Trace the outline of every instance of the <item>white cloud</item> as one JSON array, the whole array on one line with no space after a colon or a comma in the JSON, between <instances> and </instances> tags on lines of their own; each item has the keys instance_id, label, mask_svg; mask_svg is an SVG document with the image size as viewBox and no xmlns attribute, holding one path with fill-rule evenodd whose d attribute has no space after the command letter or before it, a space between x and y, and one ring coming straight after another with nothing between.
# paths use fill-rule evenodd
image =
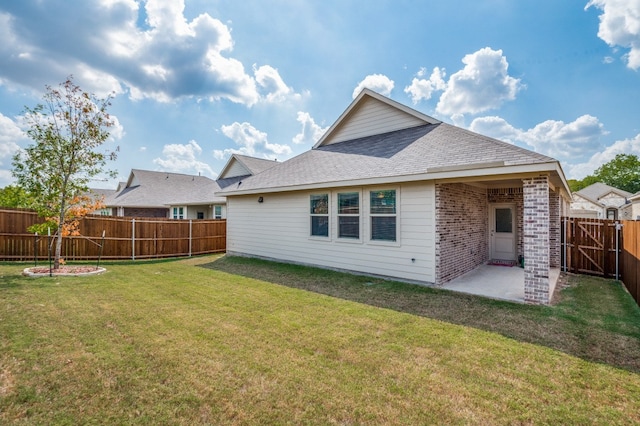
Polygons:
<instances>
[{"instance_id":1,"label":"white cloud","mask_svg":"<svg viewBox=\"0 0 640 426\"><path fill-rule=\"evenodd\" d=\"M354 100L364 88L368 88L372 90L385 96L389 97L394 87L394 82L386 76L381 74L373 74L365 77L356 87L353 92L352 97Z\"/></svg>"},{"instance_id":2,"label":"white cloud","mask_svg":"<svg viewBox=\"0 0 640 426\"><path fill-rule=\"evenodd\" d=\"M608 133L604 128L604 125L595 117L588 115L584 115L569 123L555 120L548 120L538 124L533 128L523 133L523 140L528 144L540 152L544 152L552 156L562 158L571 158L577 156L583 155L587 152L591 152L601 146L600 138Z\"/></svg>"},{"instance_id":3,"label":"white cloud","mask_svg":"<svg viewBox=\"0 0 640 426\"><path fill-rule=\"evenodd\" d=\"M198 160L202 153L202 149L196 141L192 140L187 144L169 144L164 146L162 153L163 157L154 159L153 162L159 166L165 171L181 173L199 173L213 177L217 176L208 164Z\"/></svg>"},{"instance_id":4,"label":"white cloud","mask_svg":"<svg viewBox=\"0 0 640 426\"><path fill-rule=\"evenodd\" d=\"M111 126L108 130L110 134L110 138L113 140L119 140L123 138L126 133L123 126L122 125L119 121L117 116L113 115L110 115L110 119L111 118L113 122L113 126Z\"/></svg>"},{"instance_id":5,"label":"white cloud","mask_svg":"<svg viewBox=\"0 0 640 426\"><path fill-rule=\"evenodd\" d=\"M640 157L640 133L632 139L627 139L615 142L601 151L597 152L591 156L587 162L569 165L567 174L569 178L581 179L588 175L593 173L599 167L615 158L616 155L621 154L632 154Z\"/></svg>"},{"instance_id":6,"label":"white cloud","mask_svg":"<svg viewBox=\"0 0 640 426\"><path fill-rule=\"evenodd\" d=\"M185 0L149 0L142 2L130 0L102 0L98 2L65 2L57 3L23 0L24 3L38 3L37 7L8 4L1 7L7 12L0 12L0 32L3 42L0 46L0 56L7 62L0 70L0 79L42 90L44 84L63 80L70 73L75 75L79 84L86 90L99 94L128 92L133 100L150 99L162 102L168 102L183 98L209 99L213 101L223 99L250 106L260 102L282 102L298 95L286 85L275 68L266 64L247 73L242 62L231 56L234 44L230 28L205 12L191 20L185 18ZM141 16L146 16L146 23L139 24ZM38 28L34 28L33 22L38 22Z\"/></svg>"},{"instance_id":7,"label":"white cloud","mask_svg":"<svg viewBox=\"0 0 640 426\"><path fill-rule=\"evenodd\" d=\"M22 130L11 118L7 117L0 113L0 187L3 187L9 184L13 181L11 170L12 169L11 164L13 156L20 150L20 144L29 141L26 135Z\"/></svg>"},{"instance_id":8,"label":"white cloud","mask_svg":"<svg viewBox=\"0 0 640 426\"><path fill-rule=\"evenodd\" d=\"M488 116L476 118L471 122L469 129L471 131L513 144L522 137L523 131L514 127L501 117L495 116Z\"/></svg>"},{"instance_id":9,"label":"white cloud","mask_svg":"<svg viewBox=\"0 0 640 426\"><path fill-rule=\"evenodd\" d=\"M268 65L257 67L255 64L253 68L256 81L261 90L260 90L265 101L271 103L283 102L291 97L300 97L292 89L286 85L279 74L278 70Z\"/></svg>"},{"instance_id":10,"label":"white cloud","mask_svg":"<svg viewBox=\"0 0 640 426\"><path fill-rule=\"evenodd\" d=\"M410 86L405 87L404 92L410 95L412 100L413 104L417 104L422 100L426 100L430 99L435 91L442 91L446 89L446 82L443 80L446 75L445 70L438 67L435 67L428 79L420 78L426 74L426 69L422 68L417 74L417 77L413 79Z\"/></svg>"},{"instance_id":11,"label":"white cloud","mask_svg":"<svg viewBox=\"0 0 640 426\"><path fill-rule=\"evenodd\" d=\"M274 144L268 142L267 134L258 130L249 123L245 122L241 123L235 122L230 125L223 125L221 128L222 133L227 137L233 140L241 148L235 149L214 150L214 157L218 159L223 159L233 154L239 154L276 160L286 157L292 154L292 150L288 145Z\"/></svg>"},{"instance_id":12,"label":"white cloud","mask_svg":"<svg viewBox=\"0 0 640 426\"><path fill-rule=\"evenodd\" d=\"M474 119L469 127L470 130L505 141L513 143L520 142L527 144L537 152L550 156L562 161L572 162L601 147L601 137L608 133L596 117L584 115L567 124L562 121L548 120L538 124L531 129L525 130L516 128L500 117L482 117Z\"/></svg>"},{"instance_id":13,"label":"white cloud","mask_svg":"<svg viewBox=\"0 0 640 426\"><path fill-rule=\"evenodd\" d=\"M456 114L475 114L500 107L506 101L514 100L518 91L523 87L520 80L508 75L508 64L502 50L493 50L486 46L474 53L466 55L461 61L466 65L463 69L451 75L447 83L446 89L440 98L436 108L437 112L445 115L452 116Z\"/></svg>"},{"instance_id":14,"label":"white cloud","mask_svg":"<svg viewBox=\"0 0 640 426\"><path fill-rule=\"evenodd\" d=\"M296 134L292 140L296 144L308 143L312 145L319 140L329 127L321 128L308 113L299 111L297 114L297 121L303 125L300 133Z\"/></svg>"},{"instance_id":15,"label":"white cloud","mask_svg":"<svg viewBox=\"0 0 640 426\"><path fill-rule=\"evenodd\" d=\"M640 0L592 0L586 5L585 9L595 6L604 12L600 15L600 22L598 36L604 41L611 46L619 46L630 49L628 53L624 58L627 62L628 67L634 70L640 69Z\"/></svg>"},{"instance_id":16,"label":"white cloud","mask_svg":"<svg viewBox=\"0 0 640 426\"><path fill-rule=\"evenodd\" d=\"M23 142L28 139L26 135L18 125L11 119L0 113L0 164L3 164L3 159L12 157L20 148L17 142Z\"/></svg>"}]
</instances>

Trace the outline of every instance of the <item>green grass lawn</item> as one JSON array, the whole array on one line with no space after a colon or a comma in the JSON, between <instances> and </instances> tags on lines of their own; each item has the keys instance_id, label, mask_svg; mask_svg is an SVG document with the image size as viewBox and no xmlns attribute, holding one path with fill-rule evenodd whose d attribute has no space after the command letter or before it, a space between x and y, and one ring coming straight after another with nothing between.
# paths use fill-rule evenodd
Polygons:
<instances>
[{"instance_id":1,"label":"green grass lawn","mask_svg":"<svg viewBox=\"0 0 640 426\"><path fill-rule=\"evenodd\" d=\"M616 282L573 276L558 305L547 307L526 306L334 272L246 259L211 256L175 261L106 264L108 271L100 276L27 279L19 275L24 264L0 264L0 424L520 424L640 424L640 311Z\"/></svg>"}]
</instances>

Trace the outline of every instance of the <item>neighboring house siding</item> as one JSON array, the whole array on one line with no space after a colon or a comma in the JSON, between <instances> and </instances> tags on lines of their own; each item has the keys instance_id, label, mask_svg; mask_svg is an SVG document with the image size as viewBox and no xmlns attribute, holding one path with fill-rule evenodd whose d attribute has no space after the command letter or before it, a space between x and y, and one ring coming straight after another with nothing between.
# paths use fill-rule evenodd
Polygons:
<instances>
[{"instance_id":1,"label":"neighboring house siding","mask_svg":"<svg viewBox=\"0 0 640 426\"><path fill-rule=\"evenodd\" d=\"M610 193L600 198L599 201L606 206L611 207L618 207L623 206L626 202L626 198L614 193Z\"/></svg>"},{"instance_id":2,"label":"neighboring house siding","mask_svg":"<svg viewBox=\"0 0 640 426\"><path fill-rule=\"evenodd\" d=\"M578 215L582 216L593 217L604 217L603 208L584 198L579 195L574 193L573 196L573 200L571 203L571 209L575 212L582 212ZM572 213L572 216L577 216L579 213Z\"/></svg>"},{"instance_id":3,"label":"neighboring house siding","mask_svg":"<svg viewBox=\"0 0 640 426\"><path fill-rule=\"evenodd\" d=\"M339 241L336 237L336 193L358 189L340 190L267 194L263 195L263 203L258 203L258 195L229 197L228 202L228 253L255 256L293 262L430 283L435 282L434 205L434 184L428 183L394 186L398 193L398 207L397 224L399 231L399 241L395 243L377 243L367 241L369 222L366 205L368 191L383 189L379 186L362 188L361 242ZM330 238L310 238L310 194L330 193Z\"/></svg>"},{"instance_id":4,"label":"neighboring house siding","mask_svg":"<svg viewBox=\"0 0 640 426\"><path fill-rule=\"evenodd\" d=\"M488 260L488 206L486 190L477 188L469 185L455 183L457 184L436 184L435 189L436 215L436 255L437 271L436 284L440 285L450 281L472 270Z\"/></svg>"},{"instance_id":5,"label":"neighboring house siding","mask_svg":"<svg viewBox=\"0 0 640 426\"><path fill-rule=\"evenodd\" d=\"M393 131L425 124L424 122L412 116L374 100L369 99L354 112L347 125L336 129L329 142L329 144Z\"/></svg>"},{"instance_id":6,"label":"neighboring house siding","mask_svg":"<svg viewBox=\"0 0 640 426\"><path fill-rule=\"evenodd\" d=\"M621 219L626 220L640 220L640 201L636 201L635 203L626 205L621 211Z\"/></svg>"},{"instance_id":7,"label":"neighboring house siding","mask_svg":"<svg viewBox=\"0 0 640 426\"><path fill-rule=\"evenodd\" d=\"M225 171L225 178L237 177L238 176L243 176L251 174L251 172L244 166L240 163L240 162L236 161L230 165L228 170Z\"/></svg>"}]
</instances>

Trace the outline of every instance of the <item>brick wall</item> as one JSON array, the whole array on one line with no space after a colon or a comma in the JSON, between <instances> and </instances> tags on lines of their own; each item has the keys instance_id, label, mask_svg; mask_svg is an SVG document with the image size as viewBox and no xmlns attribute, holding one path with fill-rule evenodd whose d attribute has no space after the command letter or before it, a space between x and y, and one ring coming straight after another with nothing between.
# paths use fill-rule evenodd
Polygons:
<instances>
[{"instance_id":1,"label":"brick wall","mask_svg":"<svg viewBox=\"0 0 640 426\"><path fill-rule=\"evenodd\" d=\"M561 227L561 206L560 208L561 198L559 192L551 191L550 189L549 194L549 239L550 253L549 255L550 267L555 268L559 268L561 265L561 237L560 233Z\"/></svg>"},{"instance_id":2,"label":"brick wall","mask_svg":"<svg viewBox=\"0 0 640 426\"><path fill-rule=\"evenodd\" d=\"M517 235L517 256L523 255L523 229L522 222L524 202L523 197L523 191L521 187L515 188L492 188L488 190L488 200L490 204L499 203L516 204L516 209L515 216Z\"/></svg>"},{"instance_id":3,"label":"brick wall","mask_svg":"<svg viewBox=\"0 0 640 426\"><path fill-rule=\"evenodd\" d=\"M436 184L435 192L436 214L436 284L441 285L475 268L488 260L488 207L486 190L463 184Z\"/></svg>"},{"instance_id":4,"label":"brick wall","mask_svg":"<svg viewBox=\"0 0 640 426\"><path fill-rule=\"evenodd\" d=\"M532 304L548 304L550 300L549 288L550 242L549 204L550 198L548 182L548 177L527 178L523 179L524 212L523 225L523 245L525 261L524 273L525 277L525 302Z\"/></svg>"}]
</instances>

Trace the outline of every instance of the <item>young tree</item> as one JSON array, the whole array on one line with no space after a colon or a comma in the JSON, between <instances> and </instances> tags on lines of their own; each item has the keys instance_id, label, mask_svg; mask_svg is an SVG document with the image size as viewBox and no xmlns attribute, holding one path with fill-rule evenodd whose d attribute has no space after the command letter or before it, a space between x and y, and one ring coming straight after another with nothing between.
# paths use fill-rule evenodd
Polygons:
<instances>
[{"instance_id":1,"label":"young tree","mask_svg":"<svg viewBox=\"0 0 640 426\"><path fill-rule=\"evenodd\" d=\"M103 169L107 160L114 160L117 152L98 152L98 148L108 140L110 127L114 125L114 121L107 112L111 96L101 99L92 94L82 91L70 75L57 89L47 85L42 103L33 108L25 107L25 120L28 126L27 135L35 142L13 157L13 174L19 186L32 196L33 206L41 217L54 224L56 231L56 244L54 262L54 268L59 269L63 236L74 232L73 223L81 215L86 215L91 209L96 207L95 201L86 196L90 180L98 174L105 173ZM107 171L112 177L115 173Z\"/></svg>"}]
</instances>

